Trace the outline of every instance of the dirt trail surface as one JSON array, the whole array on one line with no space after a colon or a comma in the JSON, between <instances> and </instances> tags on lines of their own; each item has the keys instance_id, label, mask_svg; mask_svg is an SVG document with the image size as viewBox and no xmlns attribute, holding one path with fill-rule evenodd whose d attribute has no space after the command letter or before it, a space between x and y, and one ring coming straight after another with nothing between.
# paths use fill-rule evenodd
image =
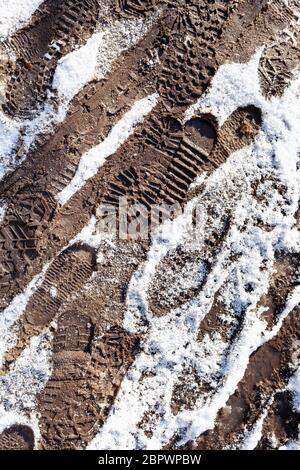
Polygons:
<instances>
[{"instance_id":1,"label":"dirt trail surface","mask_svg":"<svg viewBox=\"0 0 300 470\"><path fill-rule=\"evenodd\" d=\"M0 133L0 284L0 449L164 449L277 449L299 447L299 411L300 193L300 95L299 80L300 50L300 1L271 0L105 0L64 1L46 0L11 25L11 33L0 42Z\"/></svg>"}]
</instances>

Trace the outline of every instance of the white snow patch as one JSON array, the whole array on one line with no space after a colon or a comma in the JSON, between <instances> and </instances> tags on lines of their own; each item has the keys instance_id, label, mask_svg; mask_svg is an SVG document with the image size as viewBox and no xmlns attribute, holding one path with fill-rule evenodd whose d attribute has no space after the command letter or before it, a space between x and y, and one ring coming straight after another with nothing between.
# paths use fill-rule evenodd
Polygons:
<instances>
[{"instance_id":1,"label":"white snow patch","mask_svg":"<svg viewBox=\"0 0 300 470\"><path fill-rule=\"evenodd\" d=\"M41 5L44 0L0 0L0 39L3 40L7 38L7 36L26 24L30 19L35 10Z\"/></svg>"}]
</instances>

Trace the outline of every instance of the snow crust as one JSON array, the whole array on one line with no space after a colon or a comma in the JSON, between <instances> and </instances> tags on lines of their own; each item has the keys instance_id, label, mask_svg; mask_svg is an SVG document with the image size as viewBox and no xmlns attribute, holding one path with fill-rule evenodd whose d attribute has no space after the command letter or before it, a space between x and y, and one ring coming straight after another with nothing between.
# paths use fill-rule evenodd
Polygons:
<instances>
[{"instance_id":1,"label":"snow crust","mask_svg":"<svg viewBox=\"0 0 300 470\"><path fill-rule=\"evenodd\" d=\"M45 0L0 0L0 40L7 39L8 35L15 31L28 22L35 11L42 3Z\"/></svg>"}]
</instances>

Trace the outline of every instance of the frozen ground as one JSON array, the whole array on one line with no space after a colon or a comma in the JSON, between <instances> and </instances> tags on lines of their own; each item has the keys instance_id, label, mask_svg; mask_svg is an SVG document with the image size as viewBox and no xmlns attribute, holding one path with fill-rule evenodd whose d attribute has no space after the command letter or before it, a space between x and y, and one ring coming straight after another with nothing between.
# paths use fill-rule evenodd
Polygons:
<instances>
[{"instance_id":1,"label":"frozen ground","mask_svg":"<svg viewBox=\"0 0 300 470\"><path fill-rule=\"evenodd\" d=\"M147 260L132 277L127 295L124 326L128 331L146 333L142 349L126 377L106 423L89 445L87 449L129 449L136 448L159 449L166 445L175 434L179 434L178 446L195 439L206 430L212 429L219 410L223 408L243 377L251 354L278 334L284 319L300 302L300 287L296 286L291 293L285 308L270 330L256 305L262 295L267 293L276 252L299 253L300 235L295 228L295 215L299 207L300 193L300 77L296 71L293 81L282 97L268 100L261 95L258 74L258 63L263 50L259 49L247 64L226 64L218 71L208 92L187 111L186 120L198 112L211 112L221 125L237 107L252 104L261 109L263 116L262 128L253 145L236 153L210 177L202 178L200 194L192 199L183 214L171 222L167 222L153 238ZM83 86L95 77L105 76L112 62L122 51L138 41L148 28L139 21L126 21L92 35L86 44L61 60L56 70L54 83L59 99L59 109L51 108L51 101L37 118L31 121L19 122L0 116L0 178L13 168L15 163L13 150L20 137L20 132L25 129L25 154L39 133L51 130L54 125L64 120L70 101ZM214 262L203 290L179 309L172 310L162 317L154 317L149 307L147 293L161 261L178 246L201 248L202 236L211 220L205 214L201 227L194 228L192 222L193 207L202 207L202 200L214 206L219 219L230 212L232 222L220 254ZM0 379L0 431L12 423L31 423L38 439L38 416L35 405L35 396L44 386L51 372L51 335L49 330L34 339L18 360L10 373ZM57 197L63 205L129 136L137 123L141 122L156 104L157 95L152 95L132 105L131 109L115 126L104 141L82 156L78 171L70 184ZM214 296L221 288L224 304L235 308L225 322L235 324L242 310L246 311L240 331L233 341L226 341L217 333L198 342L197 335L200 323L211 307ZM175 416L172 411L173 388L182 374L194 369L197 377L210 384L215 393L201 393L191 409L181 409ZM14 325L49 266L45 266L44 271L31 282L24 292L15 298L2 314L0 322L1 357L14 341ZM0 0L0 34L3 38L26 22L41 2L37 0L13 0L7 9L7 2ZM244 431L241 449L253 449L260 439L268 407L253 427ZM295 408L300 412L300 383L299 364L289 364L293 374L287 387L293 394ZM99 242L92 222L81 234L80 239L96 247ZM146 413L154 415L150 434L140 427L140 423ZM261 200L253 197L252 184L258 180ZM282 449L299 449L298 441L290 441ZM178 284L194 281L178 272ZM283 184L287 189L284 195L276 188ZM258 221L272 228L267 231L263 230ZM189 265L184 268L193 273Z\"/></svg>"}]
</instances>

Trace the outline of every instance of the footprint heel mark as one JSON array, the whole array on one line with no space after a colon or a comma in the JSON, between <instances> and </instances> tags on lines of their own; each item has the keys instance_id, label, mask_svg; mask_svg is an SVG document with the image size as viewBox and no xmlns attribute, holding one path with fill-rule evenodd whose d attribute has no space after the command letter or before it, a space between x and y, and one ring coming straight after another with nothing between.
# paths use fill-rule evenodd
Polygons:
<instances>
[{"instance_id":1,"label":"footprint heel mark","mask_svg":"<svg viewBox=\"0 0 300 470\"><path fill-rule=\"evenodd\" d=\"M49 185L54 193L57 194L65 188L71 181L75 175L78 167L78 158L73 160L69 157L65 157L65 161L66 160L61 172L56 174L51 180L49 184Z\"/></svg>"},{"instance_id":2,"label":"footprint heel mark","mask_svg":"<svg viewBox=\"0 0 300 470\"><path fill-rule=\"evenodd\" d=\"M146 63L153 52L158 48L157 41L158 33L164 22L164 18L160 17L157 21L141 40L136 48L132 48L118 59L115 64L115 68L107 78L98 82L94 82L86 86L73 101L68 116L62 125L57 131L56 135L30 154L22 166L13 173L8 175L1 184L1 190L14 199L14 187L28 175L34 175L32 186L36 188L36 182L40 183L41 174L43 176L44 186L55 195L59 192L70 182L77 170L81 155L99 142L99 135L104 139L108 131L133 104L138 99L144 97L144 86L152 84L155 66L149 68ZM60 236L64 239L59 246L60 249L65 242L76 234L73 230L71 235L65 231L69 228L67 221ZM49 174L49 161L51 161L51 171Z\"/></svg>"},{"instance_id":3,"label":"footprint heel mark","mask_svg":"<svg viewBox=\"0 0 300 470\"><path fill-rule=\"evenodd\" d=\"M16 330L18 338L17 343L4 357L4 366L3 371L7 371L19 356L34 335L38 334L54 320L57 315L62 304L82 289L91 276L94 271L96 262L96 255L93 249L84 245L78 245L71 247L58 255L51 265L47 272L41 285L29 300L24 314L19 320L16 325Z\"/></svg>"},{"instance_id":4,"label":"footprint heel mark","mask_svg":"<svg viewBox=\"0 0 300 470\"><path fill-rule=\"evenodd\" d=\"M0 435L0 450L34 450L34 434L31 428L27 426L23 425L14 425L9 428L5 429Z\"/></svg>"},{"instance_id":5,"label":"footprint heel mark","mask_svg":"<svg viewBox=\"0 0 300 470\"><path fill-rule=\"evenodd\" d=\"M3 111L11 117L26 118L32 117L43 104L51 87L56 67L59 60L64 55L73 50L75 46L80 44L95 31L100 6L98 0L63 0L59 2L51 0L46 0L35 15L33 23L14 34L5 44L6 48L13 51L18 57L9 69L10 77L7 84Z\"/></svg>"},{"instance_id":6,"label":"footprint heel mark","mask_svg":"<svg viewBox=\"0 0 300 470\"><path fill-rule=\"evenodd\" d=\"M174 22L170 30L176 30L177 34L173 39L171 31L170 36L171 45L169 53L162 57L162 65L158 80L158 90L166 106L170 108L184 106L194 103L206 90L217 70L218 66L215 56L215 52L222 29L229 17L231 10L229 2L221 2L217 1L209 2L200 1L187 5L176 6Z\"/></svg>"}]
</instances>

